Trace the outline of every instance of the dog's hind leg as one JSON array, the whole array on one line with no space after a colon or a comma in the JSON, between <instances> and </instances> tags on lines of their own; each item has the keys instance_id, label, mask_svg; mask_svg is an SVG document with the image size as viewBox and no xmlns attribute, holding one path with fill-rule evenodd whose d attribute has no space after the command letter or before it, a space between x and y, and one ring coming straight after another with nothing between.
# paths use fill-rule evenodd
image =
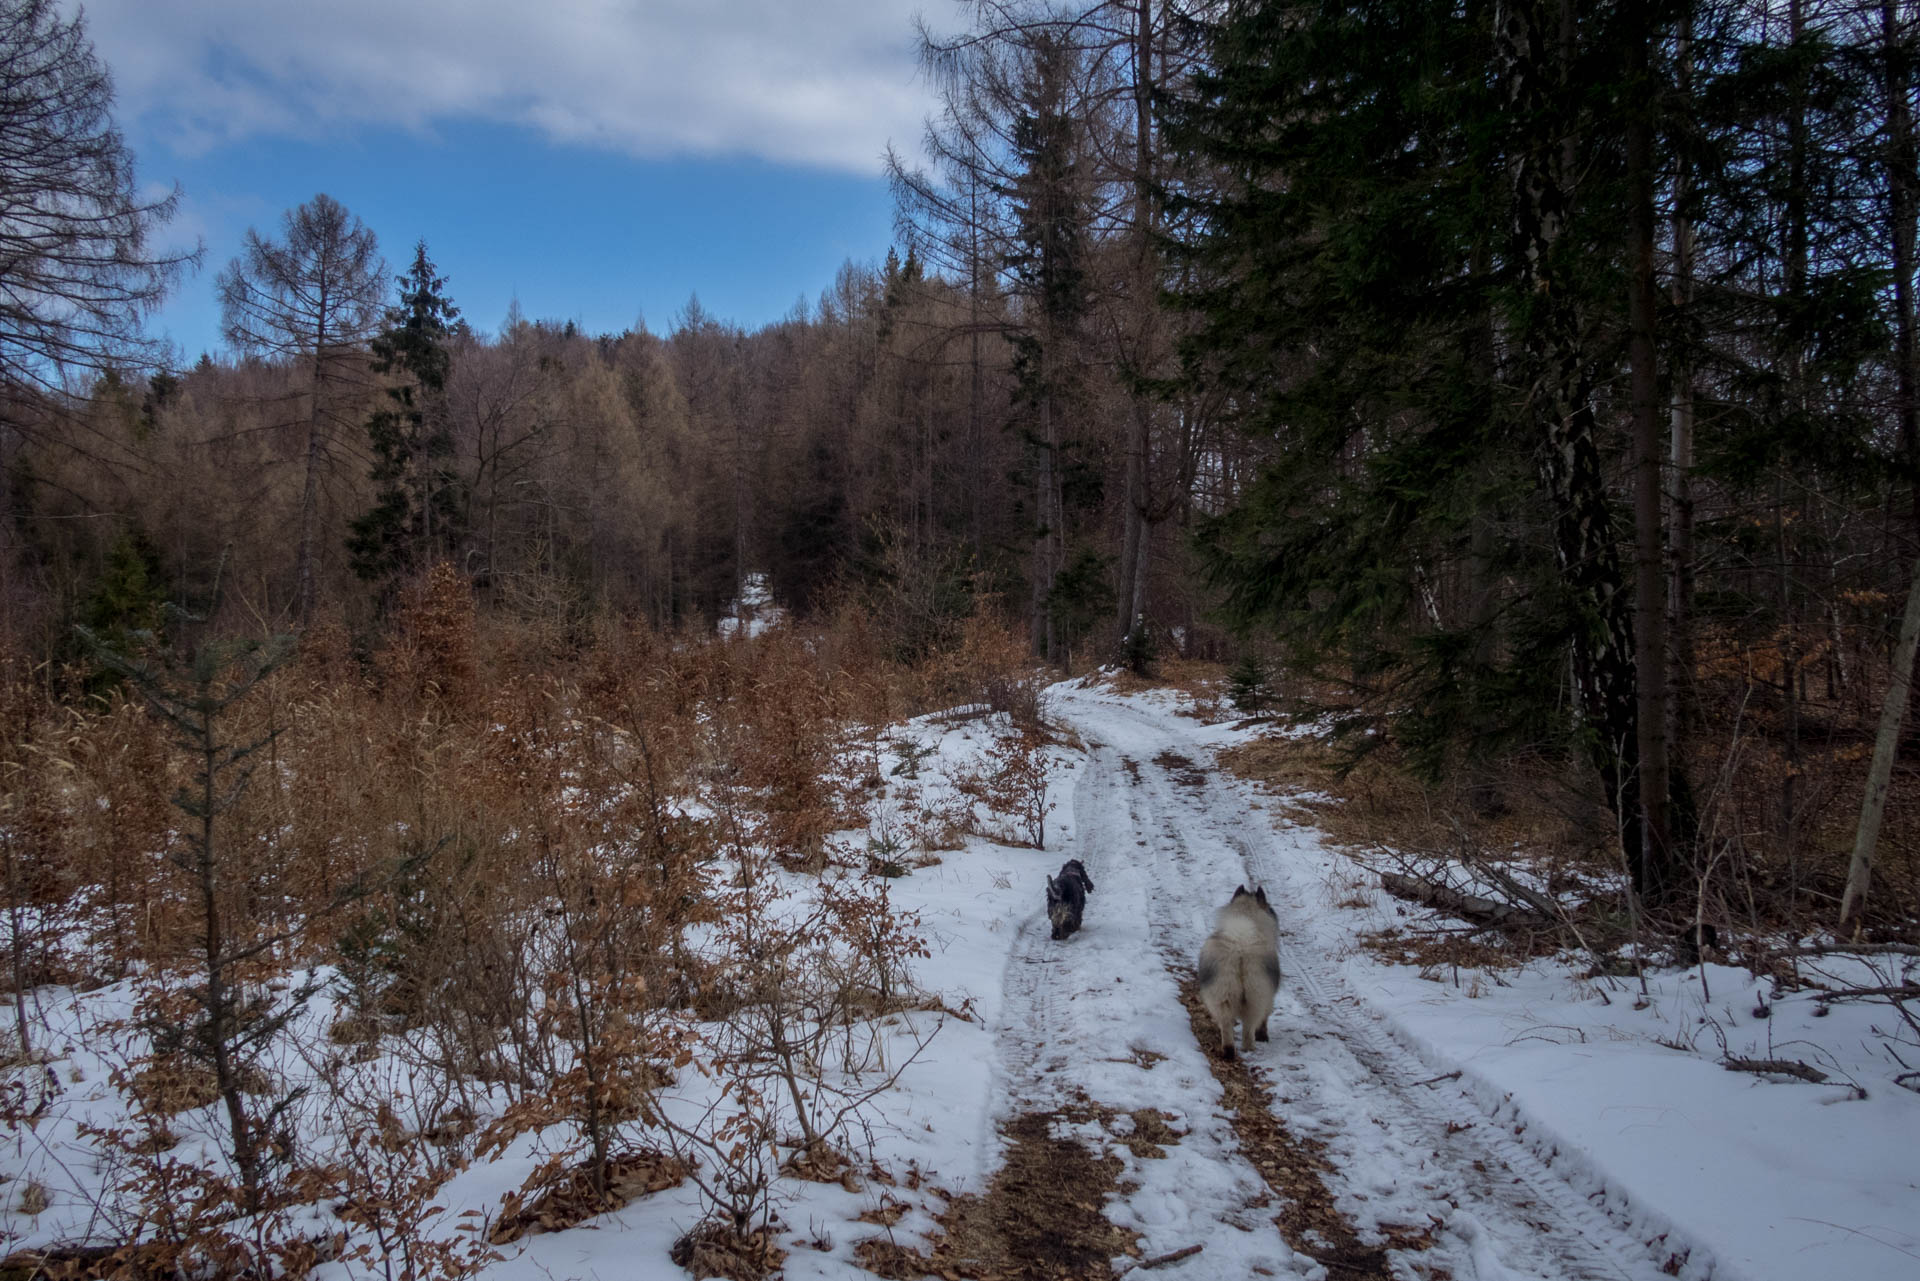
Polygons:
<instances>
[{"instance_id":1,"label":"dog's hind leg","mask_svg":"<svg viewBox=\"0 0 1920 1281\"><path fill-rule=\"evenodd\" d=\"M1264 982L1260 989L1261 998L1250 1002L1250 1010L1257 1022L1255 1039L1260 1042L1269 1042L1268 1022L1272 1012L1275 994L1280 983L1281 973L1277 955L1268 955L1262 958L1262 977Z\"/></svg>"}]
</instances>

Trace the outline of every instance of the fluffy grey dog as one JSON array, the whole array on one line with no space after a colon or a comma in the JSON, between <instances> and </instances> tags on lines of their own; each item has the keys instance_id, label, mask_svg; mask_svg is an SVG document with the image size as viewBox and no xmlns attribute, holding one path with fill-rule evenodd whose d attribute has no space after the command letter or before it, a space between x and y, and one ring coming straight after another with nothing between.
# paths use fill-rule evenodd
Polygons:
<instances>
[{"instance_id":1,"label":"fluffy grey dog","mask_svg":"<svg viewBox=\"0 0 1920 1281\"><path fill-rule=\"evenodd\" d=\"M1065 939L1081 927L1086 895L1094 886L1079 860L1075 859L1064 864L1058 877L1049 877L1047 881L1047 906L1049 919L1052 927L1051 938L1055 940Z\"/></svg>"},{"instance_id":2,"label":"fluffy grey dog","mask_svg":"<svg viewBox=\"0 0 1920 1281\"><path fill-rule=\"evenodd\" d=\"M1255 1041L1268 1041L1266 1022L1271 1013L1281 974L1277 953L1277 918L1260 886L1250 893L1242 885L1218 914L1214 931L1204 942L1199 957L1198 975L1202 1002L1220 1029L1222 1055L1228 1062L1234 1060L1233 1029L1237 1019L1241 1024L1241 1050L1251 1053Z\"/></svg>"}]
</instances>

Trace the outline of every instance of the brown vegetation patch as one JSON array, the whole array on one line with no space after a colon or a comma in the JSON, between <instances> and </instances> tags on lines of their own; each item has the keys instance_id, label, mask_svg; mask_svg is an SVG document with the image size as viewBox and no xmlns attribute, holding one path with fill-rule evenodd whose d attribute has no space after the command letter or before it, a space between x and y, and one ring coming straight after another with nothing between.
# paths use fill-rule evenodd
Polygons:
<instances>
[{"instance_id":1,"label":"brown vegetation patch","mask_svg":"<svg viewBox=\"0 0 1920 1281\"><path fill-rule=\"evenodd\" d=\"M1624 871L1613 822L1590 768L1575 755L1521 754L1478 773L1463 767L1432 783L1418 776L1391 742L1355 759L1336 744L1275 734L1225 748L1217 755L1222 768L1274 791L1284 817L1316 827L1335 843L1361 851L1393 851L1411 860L1524 859L1549 896L1571 904L1610 898ZM1673 929L1698 906L1723 932L1798 936L1830 925L1844 884L1866 771L1868 711L1828 706L1809 695L1792 752L1764 682L1719 704L1703 700L1708 722L1689 738L1684 764L1697 810L1702 871L1681 888L1683 901L1653 925ZM1897 769L1875 866L1864 937L1874 941L1911 941L1920 898L1920 770ZM1579 921L1588 946L1613 946L1604 922ZM1536 950L1571 941L1558 935L1533 941Z\"/></svg>"},{"instance_id":2,"label":"brown vegetation patch","mask_svg":"<svg viewBox=\"0 0 1920 1281\"><path fill-rule=\"evenodd\" d=\"M1109 1260L1118 1255L1137 1255L1137 1234L1108 1222L1100 1208L1115 1194L1123 1162L1111 1152L1097 1155L1078 1139L1054 1136L1055 1122L1078 1123L1115 1115L1088 1103L1048 1112L1029 1112L1013 1119L1002 1131L1011 1142L1004 1162L985 1194L954 1197L936 1217L943 1230L925 1254L880 1237L857 1243L854 1254L864 1268L888 1279L930 1276L988 1281L1072 1281L1113 1275ZM1159 1117L1159 1131L1178 1139Z\"/></svg>"},{"instance_id":3,"label":"brown vegetation patch","mask_svg":"<svg viewBox=\"0 0 1920 1281\"><path fill-rule=\"evenodd\" d=\"M911 1208L909 1203L889 1195L883 1195L881 1203L863 1211L857 1216L858 1221L885 1227L893 1227Z\"/></svg>"},{"instance_id":4,"label":"brown vegetation patch","mask_svg":"<svg viewBox=\"0 0 1920 1281\"><path fill-rule=\"evenodd\" d=\"M597 1215L620 1208L634 1200L679 1185L687 1176L690 1170L679 1157L653 1149L640 1149L609 1158L605 1173L605 1193L596 1192L590 1170L585 1165L563 1172L527 1205L520 1193L511 1193L505 1198L500 1216L487 1235L491 1244L506 1244L529 1235L562 1230ZM696 1275L733 1275L719 1272Z\"/></svg>"},{"instance_id":5,"label":"brown vegetation patch","mask_svg":"<svg viewBox=\"0 0 1920 1281\"><path fill-rule=\"evenodd\" d=\"M133 1074L127 1090L147 1113L154 1115L172 1115L211 1105L220 1099L219 1088L213 1071L199 1064L174 1058L153 1060L148 1066Z\"/></svg>"},{"instance_id":6,"label":"brown vegetation patch","mask_svg":"<svg viewBox=\"0 0 1920 1281\"><path fill-rule=\"evenodd\" d=\"M1243 1061L1226 1062L1212 1050L1218 1039L1216 1026L1199 1001L1197 984L1187 975L1179 987L1198 1043L1209 1048L1209 1065L1221 1084L1241 1150L1283 1204L1275 1221L1290 1248L1325 1265L1330 1281L1396 1276L1388 1257L1390 1251L1424 1250L1432 1246L1432 1229L1387 1229L1385 1242L1375 1245L1362 1242L1359 1228L1339 1211L1324 1178L1335 1169L1325 1158L1322 1144L1293 1135L1274 1113L1272 1093ZM1431 1281L1438 1281L1447 1274L1436 1270L1427 1274Z\"/></svg>"},{"instance_id":7,"label":"brown vegetation patch","mask_svg":"<svg viewBox=\"0 0 1920 1281\"><path fill-rule=\"evenodd\" d=\"M23 1251L0 1259L0 1281L173 1281L180 1275L178 1251L173 1247L157 1243L115 1246L58 1246L42 1251Z\"/></svg>"},{"instance_id":8,"label":"brown vegetation patch","mask_svg":"<svg viewBox=\"0 0 1920 1281\"><path fill-rule=\"evenodd\" d=\"M375 1014L355 1012L344 1015L333 1022L328 1030L329 1038L337 1044L358 1046L376 1043L380 1040L384 1030L381 1019Z\"/></svg>"},{"instance_id":9,"label":"brown vegetation patch","mask_svg":"<svg viewBox=\"0 0 1920 1281\"><path fill-rule=\"evenodd\" d=\"M782 1174L810 1182L851 1184L857 1187L857 1175L848 1161L839 1151L823 1141L816 1141L810 1146L801 1147L788 1156L780 1168Z\"/></svg>"},{"instance_id":10,"label":"brown vegetation patch","mask_svg":"<svg viewBox=\"0 0 1920 1281\"><path fill-rule=\"evenodd\" d=\"M1142 1046L1133 1046L1127 1056L1119 1058L1110 1058L1105 1061L1131 1063L1149 1072L1159 1063L1165 1060L1167 1056Z\"/></svg>"},{"instance_id":11,"label":"brown vegetation patch","mask_svg":"<svg viewBox=\"0 0 1920 1281\"><path fill-rule=\"evenodd\" d=\"M1345 757L1336 746L1309 738L1264 736L1220 750L1217 760L1227 771L1273 790L1337 843L1367 849L1384 847L1417 852L1450 853L1466 842L1481 850L1525 849L1565 863L1565 874L1609 874L1616 869L1619 854L1609 839L1612 822L1580 789L1580 780L1561 765L1540 761L1508 762L1491 792L1474 797L1465 786L1431 785L1414 776L1392 746L1380 748L1356 760ZM1315 798L1287 797L1300 792L1317 793Z\"/></svg>"},{"instance_id":12,"label":"brown vegetation patch","mask_svg":"<svg viewBox=\"0 0 1920 1281\"><path fill-rule=\"evenodd\" d=\"M741 1236L724 1223L709 1221L698 1226L674 1242L670 1252L671 1260L697 1278L724 1278L728 1281L759 1281L777 1271L786 1258L787 1251L779 1245L771 1229L759 1229Z\"/></svg>"}]
</instances>

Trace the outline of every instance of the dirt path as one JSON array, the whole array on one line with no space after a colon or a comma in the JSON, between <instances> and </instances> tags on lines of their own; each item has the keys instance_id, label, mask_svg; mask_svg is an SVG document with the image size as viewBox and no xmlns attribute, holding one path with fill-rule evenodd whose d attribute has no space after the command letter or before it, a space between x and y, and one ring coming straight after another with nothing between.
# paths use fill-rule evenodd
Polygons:
<instances>
[{"instance_id":1,"label":"dirt path","mask_svg":"<svg viewBox=\"0 0 1920 1281\"><path fill-rule=\"evenodd\" d=\"M1138 1250L1150 1258L1199 1242L1203 1252L1165 1267L1166 1276L1284 1275L1324 1266L1330 1276L1647 1281L1662 1274L1651 1256L1443 1076L1396 1041L1330 960L1301 945L1302 923L1323 899L1324 853L1279 831L1244 786L1218 773L1181 719L1091 690L1064 693L1051 712L1081 735L1089 752L1070 784L1071 810L1060 853L1081 858L1097 882L1082 936L1052 943L1040 912L1027 924L1008 969L1008 1011L1001 1065L1009 1116L1043 1114L1077 1096L1117 1112L1154 1102L1184 1135L1160 1168L1127 1158L1105 1217L1142 1233ZM1243 1068L1202 1052L1181 987L1215 910L1241 882L1265 885L1280 917L1283 984L1267 1044ZM1085 1134L1095 1151L1113 1151L1112 1135Z\"/></svg>"}]
</instances>

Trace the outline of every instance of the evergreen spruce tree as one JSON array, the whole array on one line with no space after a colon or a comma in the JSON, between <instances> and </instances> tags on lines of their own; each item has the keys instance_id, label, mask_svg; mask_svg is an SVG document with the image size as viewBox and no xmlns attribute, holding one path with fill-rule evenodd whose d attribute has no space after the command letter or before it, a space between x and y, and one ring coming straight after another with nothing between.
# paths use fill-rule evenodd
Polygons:
<instances>
[{"instance_id":1,"label":"evergreen spruce tree","mask_svg":"<svg viewBox=\"0 0 1920 1281\"><path fill-rule=\"evenodd\" d=\"M123 652L131 649L140 634L158 634L162 631L167 594L165 577L158 554L144 531L136 528L124 531L108 546L100 574L77 610L77 621L109 648Z\"/></svg>"},{"instance_id":2,"label":"evergreen spruce tree","mask_svg":"<svg viewBox=\"0 0 1920 1281\"><path fill-rule=\"evenodd\" d=\"M1546 514L1532 480L1530 448L1502 388L1497 342L1506 201L1498 143L1499 105L1488 77L1493 6L1400 2L1372 6L1280 2L1237 6L1210 32L1212 58L1189 95L1162 106L1167 144L1194 157L1199 180L1169 193L1170 250L1196 330L1182 348L1185 378L1234 405L1238 426L1259 442L1267 461L1235 507L1201 523L1201 549L1232 621L1279 637L1289 662L1317 673L1335 669L1378 697L1352 718L1357 725L1390 717L1397 735L1433 770L1462 748L1478 754L1554 732L1563 593L1536 548ZM1468 607L1484 586L1509 582L1521 598L1501 609ZM1441 600L1440 586L1462 579L1471 587Z\"/></svg>"},{"instance_id":3,"label":"evergreen spruce tree","mask_svg":"<svg viewBox=\"0 0 1920 1281\"><path fill-rule=\"evenodd\" d=\"M1594 764L1637 887L1655 896L1673 884L1672 849L1642 850L1633 608L1608 481L1608 451L1624 445L1608 392L1632 349L1635 398L1650 411L1652 315L1648 303L1646 182L1663 167L1655 107L1627 99L1652 93L1654 42L1674 21L1666 5L1307 2L1234 4L1211 30L1212 67L1164 110L1169 143L1200 158L1202 180L1170 199L1175 261L1199 328L1185 350L1186 376L1226 397L1269 460L1236 506L1205 524L1202 549L1235 619L1277 631L1291 659L1335 670L1373 698L1354 721L1383 723L1431 769L1464 750L1470 761L1507 743L1579 742ZM1560 697L1570 665L1576 698ZM1657 555L1644 572L1664 583Z\"/></svg>"},{"instance_id":4,"label":"evergreen spruce tree","mask_svg":"<svg viewBox=\"0 0 1920 1281\"><path fill-rule=\"evenodd\" d=\"M371 414L366 425L374 460L370 475L378 486L374 507L354 521L348 543L354 573L366 581L388 583L452 553L457 535L459 484L453 469L453 438L444 396L452 358L448 346L459 311L444 294L446 278L438 274L421 240L408 273L398 278L401 304L388 312L386 329L372 341L375 371L400 377L386 392L390 403Z\"/></svg>"},{"instance_id":5,"label":"evergreen spruce tree","mask_svg":"<svg viewBox=\"0 0 1920 1281\"><path fill-rule=\"evenodd\" d=\"M1250 650L1244 653L1229 673L1229 700L1237 710L1250 714L1262 711L1270 700L1266 668L1257 654Z\"/></svg>"}]
</instances>

